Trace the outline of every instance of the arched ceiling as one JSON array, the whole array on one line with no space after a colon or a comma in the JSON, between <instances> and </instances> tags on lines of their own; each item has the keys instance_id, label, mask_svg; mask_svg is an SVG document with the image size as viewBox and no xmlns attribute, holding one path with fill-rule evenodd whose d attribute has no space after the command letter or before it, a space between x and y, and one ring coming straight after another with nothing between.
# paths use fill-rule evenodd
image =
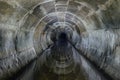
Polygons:
<instances>
[{"instance_id":1,"label":"arched ceiling","mask_svg":"<svg viewBox=\"0 0 120 80\"><path fill-rule=\"evenodd\" d=\"M3 73L1 76L9 73L14 72L20 68L22 66L23 66L33 59L38 55L50 45L53 43L51 39L54 33L55 37L60 30L60 32L62 31L66 32L69 37L70 42L79 50L83 51L85 56L86 56L91 60L92 60L99 66L107 73L111 76L116 79L120 79L119 70L118 72L120 65L120 53L119 49L120 43L120 10L120 1L118 0L0 0L0 56L1 64L6 64L0 66L1 67L3 68L0 72ZM17 62L15 67L13 61ZM9 66L11 68L8 70ZM14 68L16 70L11 70Z\"/></svg>"}]
</instances>

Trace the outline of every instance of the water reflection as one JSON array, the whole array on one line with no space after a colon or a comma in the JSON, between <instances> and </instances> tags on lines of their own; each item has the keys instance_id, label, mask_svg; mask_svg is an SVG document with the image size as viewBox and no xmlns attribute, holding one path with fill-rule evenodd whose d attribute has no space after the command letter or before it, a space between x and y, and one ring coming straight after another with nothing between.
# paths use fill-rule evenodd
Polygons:
<instances>
[{"instance_id":1,"label":"water reflection","mask_svg":"<svg viewBox=\"0 0 120 80\"><path fill-rule=\"evenodd\" d=\"M58 64L55 59L51 56L52 52L51 50L52 46L51 48L46 50L38 59L33 62L29 68L28 68L22 73L17 80L108 80L99 72L98 72L96 68L91 65L89 61L88 61L82 56L72 47L69 48L72 48L66 51L69 53L69 51L73 53L73 55L69 58L73 58L71 59L70 59L66 62L62 62L60 65L60 63Z\"/></svg>"}]
</instances>

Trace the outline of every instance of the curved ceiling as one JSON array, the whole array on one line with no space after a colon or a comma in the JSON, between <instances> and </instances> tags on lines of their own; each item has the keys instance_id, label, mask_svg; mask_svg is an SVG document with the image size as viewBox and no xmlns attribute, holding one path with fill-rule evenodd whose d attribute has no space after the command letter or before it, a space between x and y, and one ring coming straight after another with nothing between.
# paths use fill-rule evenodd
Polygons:
<instances>
[{"instance_id":1,"label":"curved ceiling","mask_svg":"<svg viewBox=\"0 0 120 80\"><path fill-rule=\"evenodd\" d=\"M2 1L2 0L0 2L0 61L2 65L0 65L0 73L2 73L0 77L7 74L9 75L11 72L15 72L21 67L25 65L33 59L37 57L39 55L41 55L42 51L46 50L53 42L50 38L56 36L61 32L66 32L69 38L69 40L75 48L83 52L86 57L97 65L109 75L113 77L115 80L120 79L119 69L120 65L120 53L119 49L120 43L120 10L120 1L118 0L64 0L11 0L6 0Z\"/></svg>"}]
</instances>

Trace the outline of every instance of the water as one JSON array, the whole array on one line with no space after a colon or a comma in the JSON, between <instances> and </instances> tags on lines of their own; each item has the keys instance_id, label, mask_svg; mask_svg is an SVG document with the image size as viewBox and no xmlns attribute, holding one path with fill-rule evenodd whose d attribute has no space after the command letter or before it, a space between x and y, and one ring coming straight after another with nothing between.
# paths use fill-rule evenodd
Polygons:
<instances>
[{"instance_id":1,"label":"water","mask_svg":"<svg viewBox=\"0 0 120 80\"><path fill-rule=\"evenodd\" d=\"M43 55L39 57L39 58L34 61L22 71L22 73L18 76L17 77L15 80L109 80L97 70L97 68L92 65L91 62L90 62L79 53L78 53L74 47L71 47L71 48L73 55L69 58L72 58L71 61L66 61L68 62L63 63L62 68L64 69L61 69L61 68L57 66L58 69L57 69L56 68L56 64L57 64L53 57L49 57L51 56L51 49L46 50L43 54ZM64 67L64 64L67 64L67 67ZM55 69L56 69L58 71L55 71ZM60 63L59 66L61 65ZM62 71L61 73L59 72ZM70 62L72 63L69 63Z\"/></svg>"}]
</instances>

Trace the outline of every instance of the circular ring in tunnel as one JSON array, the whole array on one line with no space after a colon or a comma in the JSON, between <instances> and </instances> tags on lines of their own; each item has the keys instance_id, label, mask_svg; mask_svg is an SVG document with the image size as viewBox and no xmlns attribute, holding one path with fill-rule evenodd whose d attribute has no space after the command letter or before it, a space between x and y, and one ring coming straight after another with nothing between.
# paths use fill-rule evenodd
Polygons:
<instances>
[{"instance_id":1,"label":"circular ring in tunnel","mask_svg":"<svg viewBox=\"0 0 120 80\"><path fill-rule=\"evenodd\" d=\"M35 34L34 35L38 38L34 38L38 40L35 40L37 44L34 45L38 48L36 49L39 50L39 48L43 49L43 50L48 47L46 46L51 44L57 39L60 32L65 32L67 34L68 38L68 40L72 41L71 42L75 40L73 40L73 36L74 32L76 34L78 34L77 37L80 37L78 36L79 34L76 29L75 26L75 24L67 22L58 22L56 18L57 14L56 16L55 13L53 13L49 14L46 18L45 16L45 20L44 17L43 20L40 22L35 31ZM45 24L44 21L44 19L45 21L48 17L52 17L52 18L49 22ZM77 36L75 35L74 36L75 37Z\"/></svg>"}]
</instances>

